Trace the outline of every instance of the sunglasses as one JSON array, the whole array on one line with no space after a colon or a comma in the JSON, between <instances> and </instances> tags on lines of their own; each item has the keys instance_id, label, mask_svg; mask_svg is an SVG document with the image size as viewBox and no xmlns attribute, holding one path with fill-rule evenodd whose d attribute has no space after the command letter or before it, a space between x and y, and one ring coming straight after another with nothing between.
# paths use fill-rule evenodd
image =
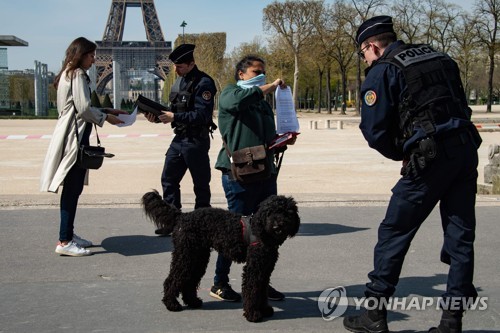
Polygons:
<instances>
[{"instance_id":1,"label":"sunglasses","mask_svg":"<svg viewBox=\"0 0 500 333\"><path fill-rule=\"evenodd\" d=\"M367 45L359 51L357 52L358 56L362 59L365 59L365 50L369 48L371 44L369 44Z\"/></svg>"}]
</instances>

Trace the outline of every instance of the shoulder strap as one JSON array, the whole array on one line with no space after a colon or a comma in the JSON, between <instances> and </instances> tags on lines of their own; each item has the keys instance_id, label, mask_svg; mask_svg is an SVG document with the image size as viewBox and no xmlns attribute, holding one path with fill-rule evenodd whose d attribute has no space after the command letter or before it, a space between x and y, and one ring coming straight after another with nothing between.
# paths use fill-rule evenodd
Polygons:
<instances>
[{"instance_id":1,"label":"shoulder strap","mask_svg":"<svg viewBox=\"0 0 500 333\"><path fill-rule=\"evenodd\" d=\"M73 77L71 77L70 86L70 91L72 99L72 103L74 107L75 113L74 111L73 115L75 126L75 132L78 144L78 146L80 146L79 139L77 121L76 117L77 111L77 109L75 103L74 104L73 92L72 87L73 89ZM95 133L96 131L97 145L100 146L101 146L100 140L98 134L96 125L94 122Z\"/></svg>"},{"instance_id":2,"label":"shoulder strap","mask_svg":"<svg viewBox=\"0 0 500 333\"><path fill-rule=\"evenodd\" d=\"M230 160L232 159L230 150L229 149L224 139L222 140L223 142L223 144L225 148L227 154Z\"/></svg>"}]
</instances>

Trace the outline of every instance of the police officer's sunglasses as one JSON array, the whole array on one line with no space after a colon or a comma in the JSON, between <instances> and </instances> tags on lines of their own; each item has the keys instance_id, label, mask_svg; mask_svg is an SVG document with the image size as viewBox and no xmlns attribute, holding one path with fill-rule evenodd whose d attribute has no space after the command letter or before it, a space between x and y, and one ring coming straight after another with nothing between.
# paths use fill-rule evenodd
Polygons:
<instances>
[{"instance_id":1,"label":"police officer's sunglasses","mask_svg":"<svg viewBox=\"0 0 500 333\"><path fill-rule=\"evenodd\" d=\"M357 52L358 56L362 59L365 59L365 50L369 48L371 44L367 44L366 46L359 51Z\"/></svg>"}]
</instances>

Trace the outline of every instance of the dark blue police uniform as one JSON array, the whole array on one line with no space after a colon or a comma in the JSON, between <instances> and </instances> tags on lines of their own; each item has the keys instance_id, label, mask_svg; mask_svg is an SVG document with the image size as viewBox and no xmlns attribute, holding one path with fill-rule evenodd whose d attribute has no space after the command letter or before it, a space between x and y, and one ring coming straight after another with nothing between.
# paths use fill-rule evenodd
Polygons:
<instances>
[{"instance_id":1,"label":"dark blue police uniform","mask_svg":"<svg viewBox=\"0 0 500 333\"><path fill-rule=\"evenodd\" d=\"M379 60L370 67L361 89L362 103L360 128L369 145L388 158L395 160L404 160L404 175L392 189L393 193L385 217L378 230L378 242L374 251L374 270L368 274L370 281L367 285L367 296L386 297L393 295L400 275L404 259L413 238L422 223L439 202L444 241L441 254L441 261L450 265L446 291L443 296L445 300L456 297L476 297L477 293L473 283L474 260L475 216L475 203L478 159L477 150L480 141L468 115L461 117L457 109L457 114L449 113L435 121L432 136L418 122L407 137L401 137L400 119L401 115L400 107L408 93L408 85L401 69L394 65L382 60L392 51L403 46L404 42L398 41L388 46ZM432 158L414 159L420 142L430 137L434 142ZM464 96L459 96L464 103Z\"/></svg>"},{"instance_id":2,"label":"dark blue police uniform","mask_svg":"<svg viewBox=\"0 0 500 333\"><path fill-rule=\"evenodd\" d=\"M366 284L367 310L359 315L344 317L343 326L351 332L389 333L387 322L387 299L394 294L405 256L416 233L423 222L439 202L444 241L441 252L441 261L449 265L447 287L440 304L443 310L439 327L430 328L429 332L457 333L462 331L462 313L477 295L473 282L474 265L475 213L475 203L478 159L477 150L481 142L478 132L470 120L471 113L461 82L458 66L447 54L435 51L428 45L407 44L397 41L391 16L377 16L363 22L357 30L356 38L361 58L370 51L365 80L361 88L362 107L360 128L369 145L388 158L403 162L401 173L402 177L392 189L392 194L385 217L378 229L378 241L374 250L374 268L368 275L370 282Z\"/></svg>"},{"instance_id":3,"label":"dark blue police uniform","mask_svg":"<svg viewBox=\"0 0 500 333\"><path fill-rule=\"evenodd\" d=\"M209 207L211 195L210 188L211 172L209 156L211 127L213 123L212 119L216 89L213 79L205 73L199 70L195 64L193 69L183 77L178 78L173 87L170 95L171 109L174 114L173 126L175 135L166 154L161 180L164 200L180 209L182 207L181 202L180 183L188 168L192 177L196 199L194 208ZM172 52L171 58L176 64L176 60L185 61L186 53L190 58L195 45L189 44L184 44Z\"/></svg>"}]
</instances>

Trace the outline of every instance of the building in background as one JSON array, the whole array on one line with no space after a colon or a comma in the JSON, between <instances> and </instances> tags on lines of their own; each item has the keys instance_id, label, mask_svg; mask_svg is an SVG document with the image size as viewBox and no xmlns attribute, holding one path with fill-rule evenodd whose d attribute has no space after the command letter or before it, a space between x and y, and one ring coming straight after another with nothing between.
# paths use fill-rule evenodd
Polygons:
<instances>
[{"instance_id":1,"label":"building in background","mask_svg":"<svg viewBox=\"0 0 500 333\"><path fill-rule=\"evenodd\" d=\"M7 47L14 46L29 46L28 42L25 41L15 36L9 35L0 35L0 109L10 109L11 105L10 96L10 90L8 64L8 58Z\"/></svg>"}]
</instances>

